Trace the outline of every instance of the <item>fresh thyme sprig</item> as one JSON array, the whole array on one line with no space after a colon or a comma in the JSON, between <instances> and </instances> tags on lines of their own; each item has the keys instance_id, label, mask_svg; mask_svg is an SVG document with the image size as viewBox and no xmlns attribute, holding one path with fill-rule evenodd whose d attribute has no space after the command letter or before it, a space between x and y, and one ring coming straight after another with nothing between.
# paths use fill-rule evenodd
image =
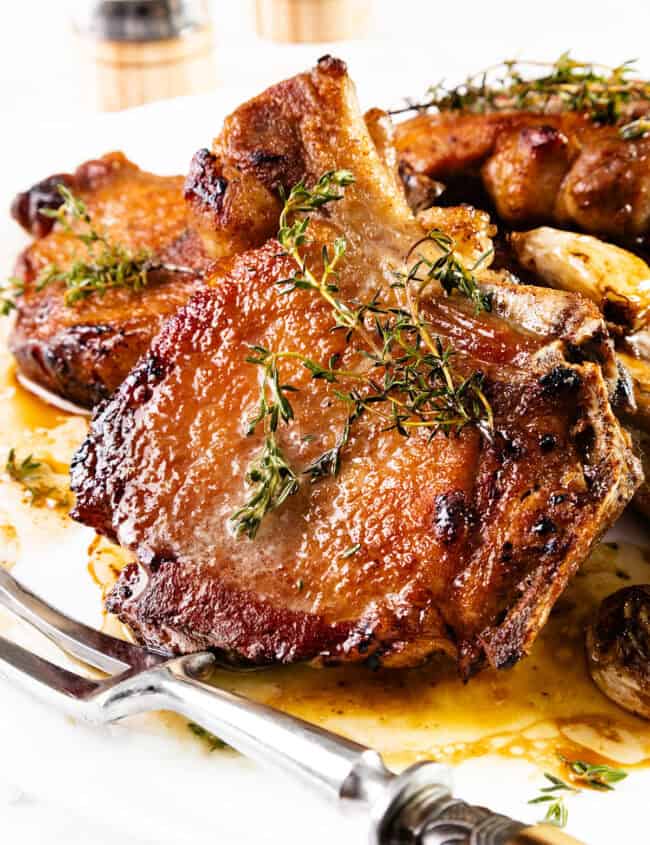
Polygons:
<instances>
[{"instance_id":1,"label":"fresh thyme sprig","mask_svg":"<svg viewBox=\"0 0 650 845\"><path fill-rule=\"evenodd\" d=\"M66 271L53 264L43 269L36 282L36 289L41 290L53 283L63 283L66 289L64 300L66 305L72 306L94 294L102 296L110 289L123 288L139 291L147 285L151 257L149 251L141 250L133 253L121 244L111 242L105 233L100 232L94 225L84 202L73 194L65 185L59 184L57 188L64 201L57 209L44 209L42 213L56 220L66 232L71 234L85 245L89 255L88 260L76 260Z\"/></svg>"},{"instance_id":2,"label":"fresh thyme sprig","mask_svg":"<svg viewBox=\"0 0 650 845\"><path fill-rule=\"evenodd\" d=\"M614 789L615 785L627 777L627 772L619 769L615 769L605 764L593 764L578 760L571 761L559 754L560 759L570 772L572 781L577 782L593 789L604 791L610 791ZM530 804L547 804L547 811L543 820L560 827L565 827L568 819L568 810L564 801L565 793L579 794L581 790L574 787L555 775L544 773L544 777L549 781L550 785L540 789L540 795L528 802Z\"/></svg>"},{"instance_id":3,"label":"fresh thyme sprig","mask_svg":"<svg viewBox=\"0 0 650 845\"><path fill-rule=\"evenodd\" d=\"M550 785L540 789L540 795L528 802L530 804L547 804L546 812L543 821L564 829L568 820L568 810L564 802L564 795L560 794L564 792L575 793L580 792L561 779L549 773L544 773L544 777L550 782Z\"/></svg>"},{"instance_id":4,"label":"fresh thyme sprig","mask_svg":"<svg viewBox=\"0 0 650 845\"><path fill-rule=\"evenodd\" d=\"M0 316L8 316L13 310L17 308L16 299L24 294L24 284L22 280L15 277L10 277L5 283L0 285Z\"/></svg>"},{"instance_id":5,"label":"fresh thyme sprig","mask_svg":"<svg viewBox=\"0 0 650 845\"><path fill-rule=\"evenodd\" d=\"M247 362L261 366L263 375L260 390L260 403L257 413L248 423L246 435L253 435L259 423L263 423L265 434L262 448L249 466L245 479L253 489L247 503L232 514L231 519L236 535L246 534L251 540L255 537L265 515L270 511L277 508L291 495L295 494L299 488L298 478L285 457L277 441L276 432L280 422L287 423L293 419L293 409L287 395L294 388L281 384L277 362L278 356L261 346L254 346L252 355L247 358Z\"/></svg>"},{"instance_id":6,"label":"fresh thyme sprig","mask_svg":"<svg viewBox=\"0 0 650 845\"><path fill-rule=\"evenodd\" d=\"M455 290L467 298L474 304L477 315L484 311L491 311L491 296L481 291L475 272L493 251L491 250L480 257L473 267L468 268L455 256L455 242L449 235L438 229L432 229L426 236L411 247L407 260L422 243L433 243L440 251L440 256L433 260L421 255L406 274L396 273L396 277L408 284L414 282L420 283L423 292L433 280L438 281L447 296L451 296ZM419 275L422 269L426 270L424 276Z\"/></svg>"},{"instance_id":7,"label":"fresh thyme sprig","mask_svg":"<svg viewBox=\"0 0 650 845\"><path fill-rule=\"evenodd\" d=\"M11 479L21 485L28 493L30 504L37 505L49 500L59 506L64 507L70 505L70 494L68 489L60 482L51 466L42 460L37 461L31 453L21 461L16 460L15 448L9 450L5 470Z\"/></svg>"},{"instance_id":8,"label":"fresh thyme sprig","mask_svg":"<svg viewBox=\"0 0 650 845\"><path fill-rule=\"evenodd\" d=\"M630 76L635 73L635 61L628 61L614 67L575 60L566 51L555 62L523 61L509 60L472 75L459 85L449 88L442 82L430 87L424 102L411 104L390 113L397 114L412 110L465 111L476 113L511 110L517 110L538 113L581 112L598 124L618 124L644 103L650 104L650 83ZM637 137L641 126L636 120L620 129L621 137L628 139ZM537 75L531 76L524 71L542 71Z\"/></svg>"},{"instance_id":9,"label":"fresh thyme sprig","mask_svg":"<svg viewBox=\"0 0 650 845\"><path fill-rule=\"evenodd\" d=\"M342 369L335 354L326 365L293 351L254 346L246 361L261 368L260 404L246 431L251 435L262 422L265 434L263 446L250 465L246 477L253 490L249 500L230 517L236 533L254 538L265 515L299 490L299 472L290 466L275 437L279 424L292 422L294 414L289 395L296 388L281 381L279 362L288 358L300 363L315 379L342 386L333 393L346 407L345 421L334 446L322 453L302 471L314 482L339 474L343 449L348 444L352 425L364 414L376 415L382 422L382 431L395 430L407 438L413 429L427 429L432 438L438 431L459 433L467 424L477 424L488 436L493 424L491 408L483 391L484 375L476 371L462 377L452 369L453 349L433 334L421 311L421 302L428 289L438 282L449 296L454 290L473 301L477 313L491 308L490 298L481 292L475 277L455 256L453 239L435 229L424 240L434 243L442 255L432 261L421 255L410 269L396 275L398 281L391 286L393 297L402 292L395 307L381 303L378 292L366 303L344 301L336 281L338 266L345 253L345 240L338 238L332 250L322 248L322 269L317 273L309 266L301 248L308 242L309 216L293 220L294 213L307 213L342 198L342 189L354 181L349 171L328 171L311 190L301 181L285 199L278 239L285 252L294 259L298 270L280 282L284 294L297 289L313 291L331 307L335 329L344 330L346 345L355 334L362 343L351 351L361 358L355 368ZM408 252L407 260L421 241Z\"/></svg>"},{"instance_id":10,"label":"fresh thyme sprig","mask_svg":"<svg viewBox=\"0 0 650 845\"><path fill-rule=\"evenodd\" d=\"M629 775L624 770L616 769L605 764L592 764L584 761L578 760L571 761L565 758L561 757L561 759L567 767L571 773L573 780L582 783L591 788L603 791L610 791L614 789L616 784L625 779Z\"/></svg>"},{"instance_id":11,"label":"fresh thyme sprig","mask_svg":"<svg viewBox=\"0 0 650 845\"><path fill-rule=\"evenodd\" d=\"M299 217L292 221L294 214L312 212L329 203L341 200L344 196L343 190L355 181L353 174L345 169L325 172L312 188L308 188L302 180L292 188L288 196L284 198L284 205L280 216L278 240L286 252L297 263L297 269L289 278L278 281L285 294L297 289L306 289L315 291L330 305L337 328L344 329L348 340L354 331L358 331L372 347L372 342L363 325L364 309L351 307L338 297L339 289L336 283L338 265L346 252L346 241L343 237L336 238L331 248L324 244L322 251L322 269L319 277L306 263L301 247L308 243L307 231L310 223L310 216Z\"/></svg>"}]
</instances>

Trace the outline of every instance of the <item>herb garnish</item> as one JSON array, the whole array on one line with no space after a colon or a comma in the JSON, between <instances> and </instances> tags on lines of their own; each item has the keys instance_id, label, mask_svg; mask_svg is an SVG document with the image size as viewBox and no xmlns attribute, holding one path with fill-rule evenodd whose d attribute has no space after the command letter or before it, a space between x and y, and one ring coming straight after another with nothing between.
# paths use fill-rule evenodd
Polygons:
<instances>
[{"instance_id":1,"label":"herb garnish","mask_svg":"<svg viewBox=\"0 0 650 845\"><path fill-rule=\"evenodd\" d=\"M543 787L539 790L542 794L528 802L530 804L537 804L544 803L548 804L546 813L543 820L544 821L562 828L566 826L568 819L568 811L564 802L564 796L557 793L564 792L575 793L580 792L569 785L559 778L549 773L544 773L544 777L550 782L550 786Z\"/></svg>"},{"instance_id":2,"label":"herb garnish","mask_svg":"<svg viewBox=\"0 0 650 845\"><path fill-rule=\"evenodd\" d=\"M11 479L17 482L27 491L32 505L39 504L46 500L50 500L60 506L64 507L70 504L70 492L60 484L52 467L43 460L37 461L31 453L19 463L16 458L15 449L11 448L9 452L5 466L5 470Z\"/></svg>"},{"instance_id":3,"label":"herb garnish","mask_svg":"<svg viewBox=\"0 0 650 845\"><path fill-rule=\"evenodd\" d=\"M215 750L228 749L229 747L226 743L215 735L208 731L198 724L190 721L187 726L192 733L200 739L206 742L209 747L209 752L214 752Z\"/></svg>"},{"instance_id":4,"label":"herb garnish","mask_svg":"<svg viewBox=\"0 0 650 845\"><path fill-rule=\"evenodd\" d=\"M614 785L627 777L627 772L602 764L593 764L578 760L571 761L562 756L558 757L567 767L571 775L571 780L596 790L609 791L614 790ZM541 794L527 803L532 804L548 804L546 814L543 821L553 824L559 827L565 827L568 819L568 810L564 802L565 795L560 793L568 793L579 794L581 790L574 787L555 775L544 772L544 776L551 784L540 789Z\"/></svg>"},{"instance_id":5,"label":"herb garnish","mask_svg":"<svg viewBox=\"0 0 650 845\"><path fill-rule=\"evenodd\" d=\"M641 102L650 104L650 83L630 77L636 70L634 61L627 61L615 67L595 63L576 61L566 51L554 62L524 61L509 60L470 76L458 86L448 87L442 82L430 87L425 100L391 112L397 114L411 110L466 111L474 113L515 110L537 113L580 112L596 123L615 125L631 115ZM621 126L619 133L623 139L639 138L650 130L650 114ZM523 70L538 68L543 72L530 78Z\"/></svg>"},{"instance_id":6,"label":"herb garnish","mask_svg":"<svg viewBox=\"0 0 650 845\"><path fill-rule=\"evenodd\" d=\"M250 499L230 517L236 534L254 537L264 516L299 490L299 471L290 466L278 444L275 433L281 423L288 424L295 418L289 394L297 389L281 379L278 362L291 358L310 372L311 378L340 386L333 394L345 406L346 414L337 442L301 471L314 482L339 474L343 449L348 444L352 426L363 414L371 414L382 420L382 431L395 430L407 438L413 429L426 429L432 438L438 431L458 433L468 424L475 424L487 434L492 427L492 411L483 391L483 373L474 372L460 376L452 366L454 350L433 334L420 308L424 295L439 284L448 296L456 291L473 302L477 313L491 308L490 298L482 292L472 271L464 267L454 253L454 240L435 229L410 249L404 264L424 241L441 253L432 259L419 254L412 266L394 274L397 281L389 287L396 304L387 306L376 293L367 303L349 302L342 299L337 282L338 267L346 252L346 240L337 237L331 249L323 246L321 267L318 271L309 266L301 248L308 243L309 212L343 198L343 189L355 180L348 170L325 172L310 190L301 180L284 199L277 240L298 266L291 276L278 282L284 295L296 289L311 290L329 305L334 320L333 331L343 331L347 346L355 335L360 344L348 350L360 360L343 370L339 365L340 355L334 355L325 365L296 352L254 346L246 361L261 367L260 404L255 416L248 424L249 435L263 422L265 434L263 446L250 465L245 479L253 488ZM292 220L294 213L308 214Z\"/></svg>"},{"instance_id":7,"label":"herb garnish","mask_svg":"<svg viewBox=\"0 0 650 845\"><path fill-rule=\"evenodd\" d=\"M286 393L292 389L290 385L281 385L277 361L278 356L259 346L254 346L253 353L245 361L261 366L263 375L260 391L261 397L258 412L248 423L247 435L253 434L258 424L263 422L265 434L263 447L250 465L245 480L254 488L251 496L244 506L235 511L231 518L237 535L244 533L252 540L256 535L262 520L269 511L278 507L291 495L297 492L299 485L297 476L288 463L276 439L276 432L280 421L287 423L294 417L293 410Z\"/></svg>"},{"instance_id":8,"label":"herb garnish","mask_svg":"<svg viewBox=\"0 0 650 845\"><path fill-rule=\"evenodd\" d=\"M24 284L22 280L15 277L10 277L5 283L0 285L0 315L7 316L17 307L16 299L24 294Z\"/></svg>"},{"instance_id":9,"label":"herb garnish","mask_svg":"<svg viewBox=\"0 0 650 845\"><path fill-rule=\"evenodd\" d=\"M120 244L111 242L106 235L95 228L85 203L77 197L62 183L57 188L64 201L57 209L43 209L43 214L56 220L66 232L70 233L84 244L88 250L89 260L75 260L69 269L63 271L55 264L49 266L42 271L36 282L36 290L41 290L50 284L60 282L64 283L66 289L64 301L66 305L71 306L95 293L102 297L109 289L126 288L138 291L146 286L150 259L150 254L144 250L133 253ZM72 228L72 222L77 222L82 228Z\"/></svg>"},{"instance_id":10,"label":"herb garnish","mask_svg":"<svg viewBox=\"0 0 650 845\"><path fill-rule=\"evenodd\" d=\"M629 774L622 770L613 768L605 764L593 764L579 760L571 761L564 758L560 758L565 764L571 773L573 780L582 783L591 788L604 791L610 791L614 789L614 785L625 779Z\"/></svg>"}]
</instances>

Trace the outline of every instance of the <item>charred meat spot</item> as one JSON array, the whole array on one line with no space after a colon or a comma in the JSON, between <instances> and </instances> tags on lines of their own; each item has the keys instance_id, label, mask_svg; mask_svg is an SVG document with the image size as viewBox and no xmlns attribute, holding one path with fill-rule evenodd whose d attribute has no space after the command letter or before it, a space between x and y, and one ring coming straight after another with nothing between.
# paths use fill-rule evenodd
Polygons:
<instances>
[{"instance_id":1,"label":"charred meat spot","mask_svg":"<svg viewBox=\"0 0 650 845\"><path fill-rule=\"evenodd\" d=\"M634 325L635 313L631 303L625 298L615 299L607 297L602 304L603 314L607 322L630 328Z\"/></svg>"},{"instance_id":2,"label":"charred meat spot","mask_svg":"<svg viewBox=\"0 0 650 845\"><path fill-rule=\"evenodd\" d=\"M553 537L547 541L543 548L543 554L548 555L555 555L560 547L559 541L557 537Z\"/></svg>"},{"instance_id":3,"label":"charred meat spot","mask_svg":"<svg viewBox=\"0 0 650 845\"><path fill-rule=\"evenodd\" d=\"M504 562L509 562L512 560L514 547L512 541L506 541L503 545L501 551L501 560Z\"/></svg>"},{"instance_id":4,"label":"charred meat spot","mask_svg":"<svg viewBox=\"0 0 650 845\"><path fill-rule=\"evenodd\" d=\"M208 149L204 148L194 153L184 185L184 196L186 200L197 199L203 204L212 209L220 210L223 202L223 198L229 182L218 172L217 159Z\"/></svg>"},{"instance_id":5,"label":"charred meat spot","mask_svg":"<svg viewBox=\"0 0 650 845\"><path fill-rule=\"evenodd\" d=\"M540 378L539 383L546 395L559 395L575 391L580 387L581 381L579 374L573 369L561 366L557 366Z\"/></svg>"},{"instance_id":6,"label":"charred meat spot","mask_svg":"<svg viewBox=\"0 0 650 845\"><path fill-rule=\"evenodd\" d=\"M72 177L67 174L55 174L37 183L27 190L16 195L11 206L11 215L25 230L38 238L44 237L52 230L55 220L43 214L43 211L57 209L64 201L58 189L59 184L71 185Z\"/></svg>"},{"instance_id":7,"label":"charred meat spot","mask_svg":"<svg viewBox=\"0 0 650 845\"><path fill-rule=\"evenodd\" d=\"M539 444L540 450L544 453L548 453L552 451L557 445L557 441L556 436L550 433L546 433L541 436L539 440Z\"/></svg>"},{"instance_id":8,"label":"charred meat spot","mask_svg":"<svg viewBox=\"0 0 650 845\"><path fill-rule=\"evenodd\" d=\"M285 162L287 157L285 155L276 153L269 152L262 150L253 150L248 156L248 160L251 166L254 168L279 165Z\"/></svg>"},{"instance_id":9,"label":"charred meat spot","mask_svg":"<svg viewBox=\"0 0 650 845\"><path fill-rule=\"evenodd\" d=\"M591 457L596 441L596 435L592 425L587 425L575 434L574 441L579 455L585 467L584 471L586 476L592 462Z\"/></svg>"},{"instance_id":10,"label":"charred meat spot","mask_svg":"<svg viewBox=\"0 0 650 845\"><path fill-rule=\"evenodd\" d=\"M553 521L547 516L542 516L533 526L532 531L539 536L544 536L556 533L557 531L557 527Z\"/></svg>"},{"instance_id":11,"label":"charred meat spot","mask_svg":"<svg viewBox=\"0 0 650 845\"><path fill-rule=\"evenodd\" d=\"M436 497L435 504L434 529L437 537L445 544L451 544L456 541L471 519L471 512L463 491L458 490L441 494Z\"/></svg>"},{"instance_id":12,"label":"charred meat spot","mask_svg":"<svg viewBox=\"0 0 650 845\"><path fill-rule=\"evenodd\" d=\"M499 431L496 440L496 445L501 454L501 460L506 459L517 460L522 457L524 450L521 444L517 439L512 437L504 431Z\"/></svg>"},{"instance_id":13,"label":"charred meat spot","mask_svg":"<svg viewBox=\"0 0 650 845\"><path fill-rule=\"evenodd\" d=\"M625 411L633 413L636 409L636 400L633 380L629 372L620 360L617 360L617 367L618 377L612 403L615 408L620 411Z\"/></svg>"},{"instance_id":14,"label":"charred meat spot","mask_svg":"<svg viewBox=\"0 0 650 845\"><path fill-rule=\"evenodd\" d=\"M162 379L166 373L166 369L162 361L157 357L152 355L147 359L146 368L146 374L149 381L158 381Z\"/></svg>"},{"instance_id":15,"label":"charred meat spot","mask_svg":"<svg viewBox=\"0 0 650 845\"><path fill-rule=\"evenodd\" d=\"M336 77L344 76L347 72L347 67L345 62L328 54L326 54L319 58L317 64L320 71L326 72Z\"/></svg>"}]
</instances>

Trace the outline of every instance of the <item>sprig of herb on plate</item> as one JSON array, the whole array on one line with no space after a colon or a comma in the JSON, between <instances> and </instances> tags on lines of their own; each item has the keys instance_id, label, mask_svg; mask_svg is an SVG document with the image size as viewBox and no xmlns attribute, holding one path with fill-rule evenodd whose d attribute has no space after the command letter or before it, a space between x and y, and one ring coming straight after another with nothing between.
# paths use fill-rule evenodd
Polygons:
<instances>
[{"instance_id":1,"label":"sprig of herb on plate","mask_svg":"<svg viewBox=\"0 0 650 845\"><path fill-rule=\"evenodd\" d=\"M562 828L566 826L568 818L568 809L565 803L565 799L568 794L579 794L581 790L571 785L562 779L552 774L543 773L549 785L540 789L540 795L528 802L530 804L543 804L547 807L543 821ZM576 782L593 789L604 791L610 791L614 789L615 785L627 777L627 772L609 766L605 764L593 764L580 760L570 760L560 755L561 760L570 772L572 782Z\"/></svg>"},{"instance_id":2,"label":"sprig of herb on plate","mask_svg":"<svg viewBox=\"0 0 650 845\"><path fill-rule=\"evenodd\" d=\"M70 505L70 492L49 464L43 460L35 460L34 455L30 454L22 460L17 459L15 449L10 448L5 466L5 471L10 478L22 486L28 494L30 504L35 505L41 504L48 500L61 507L66 507Z\"/></svg>"},{"instance_id":3,"label":"sprig of herb on plate","mask_svg":"<svg viewBox=\"0 0 650 845\"><path fill-rule=\"evenodd\" d=\"M573 781L578 782L593 789L604 791L610 791L614 789L616 784L627 778L628 773L623 770L614 768L605 764L594 764L579 760L571 761L561 756L562 761L566 766L571 774Z\"/></svg>"},{"instance_id":4,"label":"sprig of herb on plate","mask_svg":"<svg viewBox=\"0 0 650 845\"><path fill-rule=\"evenodd\" d=\"M540 788L540 795L528 802L530 804L546 804L546 812L543 821L557 826L563 828L566 826L568 818L568 811L564 801L564 795L560 793L577 793L579 791L568 784L560 778L548 773L544 773L544 777L549 781L550 785Z\"/></svg>"}]
</instances>

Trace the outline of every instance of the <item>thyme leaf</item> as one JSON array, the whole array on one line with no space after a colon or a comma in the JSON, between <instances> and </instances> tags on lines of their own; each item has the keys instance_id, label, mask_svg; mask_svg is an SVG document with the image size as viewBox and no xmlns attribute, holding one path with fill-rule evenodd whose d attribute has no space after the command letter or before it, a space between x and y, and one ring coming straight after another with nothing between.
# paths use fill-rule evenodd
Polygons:
<instances>
[{"instance_id":1,"label":"thyme leaf","mask_svg":"<svg viewBox=\"0 0 650 845\"><path fill-rule=\"evenodd\" d=\"M246 534L250 539L254 539L265 515L272 510L276 509L290 496L296 493L299 488L298 478L285 457L273 433L266 436L261 450L250 465L245 479L254 490L245 505L235 511L231 517L236 535Z\"/></svg>"},{"instance_id":2,"label":"thyme leaf","mask_svg":"<svg viewBox=\"0 0 650 845\"><path fill-rule=\"evenodd\" d=\"M492 303L490 294L482 292L474 272L491 252L483 254L472 268L468 268L456 257L454 240L444 232L438 229L433 229L427 233L426 237L414 245L410 251L410 255L420 244L428 241L434 243L441 253L434 261L421 254L406 275L397 273L395 278L409 282L427 283L434 280L438 281L446 295L451 296L455 290L470 300L474 305L477 316L483 311L491 311ZM423 268L426 272L423 276L418 275Z\"/></svg>"},{"instance_id":3,"label":"thyme leaf","mask_svg":"<svg viewBox=\"0 0 650 845\"><path fill-rule=\"evenodd\" d=\"M530 804L548 804L543 821L562 828L566 826L568 819L568 810L564 802L564 796L558 793L566 792L573 793L580 792L556 776L548 773L544 773L544 777L549 781L550 785L540 789L540 795L528 802Z\"/></svg>"},{"instance_id":4,"label":"thyme leaf","mask_svg":"<svg viewBox=\"0 0 650 845\"><path fill-rule=\"evenodd\" d=\"M109 290L117 288L128 288L138 292L147 285L151 254L143 249L133 253L121 244L111 242L106 234L96 229L84 202L73 194L65 185L59 184L57 188L64 201L57 209L44 209L42 213L56 220L64 231L71 234L85 245L88 251L88 260L75 260L69 268L63 271L56 263L45 267L37 279L36 290L41 290L53 283L62 283L65 287L65 305L72 306L94 294L101 297Z\"/></svg>"},{"instance_id":5,"label":"thyme leaf","mask_svg":"<svg viewBox=\"0 0 650 845\"><path fill-rule=\"evenodd\" d=\"M571 761L564 758L561 758L573 776L573 780L583 783L591 788L606 791L610 791L614 789L614 785L625 779L629 774L623 770L616 769L605 764L592 764L584 761L578 760Z\"/></svg>"},{"instance_id":6,"label":"thyme leaf","mask_svg":"<svg viewBox=\"0 0 650 845\"><path fill-rule=\"evenodd\" d=\"M24 294L24 284L21 279L14 277L10 277L5 283L0 285L0 316L8 316L11 312L17 308L16 299Z\"/></svg>"},{"instance_id":7,"label":"thyme leaf","mask_svg":"<svg viewBox=\"0 0 650 845\"><path fill-rule=\"evenodd\" d=\"M32 505L37 505L49 500L60 506L64 507L70 505L70 494L68 488L63 486L51 466L44 460L36 461L31 453L21 461L17 461L15 449L10 448L5 466L6 473L12 480L18 483L26 490Z\"/></svg>"},{"instance_id":8,"label":"thyme leaf","mask_svg":"<svg viewBox=\"0 0 650 845\"><path fill-rule=\"evenodd\" d=\"M560 756L560 760L565 764L571 774L572 780L601 791L610 791L614 789L614 785L627 777L627 772L602 764L593 764L579 760L572 761ZM530 804L548 804L546 814L543 820L560 827L565 827L568 819L568 810L564 801L565 793L579 794L581 790L572 786L553 774L543 773L549 785L540 789L540 795L528 802Z\"/></svg>"}]
</instances>

